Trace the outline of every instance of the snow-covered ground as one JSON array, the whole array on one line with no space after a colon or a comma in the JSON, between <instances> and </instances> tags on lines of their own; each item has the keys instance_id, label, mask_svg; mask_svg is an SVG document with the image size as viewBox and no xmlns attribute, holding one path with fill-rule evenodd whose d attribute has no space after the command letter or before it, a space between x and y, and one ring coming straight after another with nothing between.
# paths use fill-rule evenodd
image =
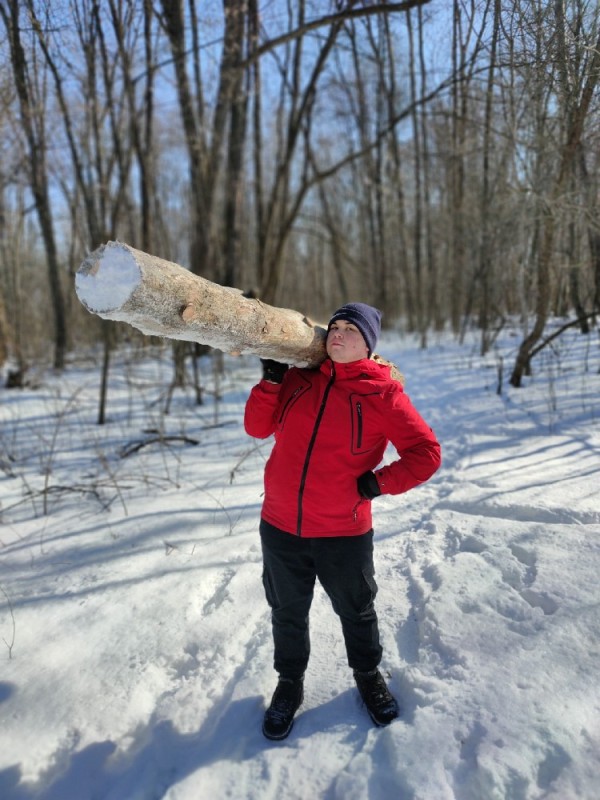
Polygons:
<instances>
[{"instance_id":1,"label":"snow-covered ground","mask_svg":"<svg viewBox=\"0 0 600 800\"><path fill-rule=\"evenodd\" d=\"M122 353L112 372L107 425L97 426L98 368L80 358L61 376L42 375L37 390L0 391L0 797L4 800L223 800L542 800L596 800L600 791L600 499L600 356L597 333L585 338L571 331L538 356L526 388L496 393L500 355L509 373L519 338L506 335L492 355L480 359L474 339L461 347L449 337L439 337L423 352L412 338L386 334L377 350L402 367L407 391L442 443L444 465L428 484L403 496L375 500L377 601L385 650L383 667L403 708L402 718L384 730L374 728L359 701L345 657L338 621L322 591L317 592L311 616L313 653L306 679L306 696L290 738L279 744L266 741L260 729L264 706L274 687L269 615L262 589L258 528L263 468L272 443L249 440L241 426L244 400L260 372L257 358L226 359L218 404L209 392L204 406L194 406L191 390L175 392L168 417L161 413L171 372L167 345L153 361L138 352ZM201 364L207 389L215 388L209 359Z\"/></svg>"}]
</instances>

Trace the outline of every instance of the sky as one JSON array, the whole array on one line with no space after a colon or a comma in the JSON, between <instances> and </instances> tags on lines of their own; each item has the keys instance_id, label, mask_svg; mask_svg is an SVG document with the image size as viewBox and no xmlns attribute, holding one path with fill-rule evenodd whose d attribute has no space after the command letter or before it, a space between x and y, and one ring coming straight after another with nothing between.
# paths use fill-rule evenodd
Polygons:
<instances>
[{"instance_id":1,"label":"sky","mask_svg":"<svg viewBox=\"0 0 600 800\"><path fill-rule=\"evenodd\" d=\"M460 346L447 333L434 337L425 351L411 335L385 331L377 351L397 364L406 376L406 391L441 440L444 462L433 480L405 495L374 500L377 600L384 650L382 668L403 712L389 728L374 728L360 701L345 656L339 623L322 589L317 591L311 613L312 656L305 682L305 699L288 740L274 744L261 734L262 714L275 686L269 613L263 594L258 530L264 466L273 442L248 438L242 424L244 402L261 371L256 356L226 357L224 374L216 376L211 358L201 360L206 402L196 407L191 386L174 392L168 416L163 413L171 374L169 345L120 351L111 375L107 425L96 426L100 361L93 352L74 353L62 377L40 369L25 390L0 390L0 797L5 800L201 800L205 798L331 800L595 800L600 779L600 692L596 673L600 651L600 507L598 499L600 424L598 339L568 331L538 356L524 388L497 391L498 365L513 363L522 332L506 327L489 356L480 357L475 332Z\"/></svg>"}]
</instances>

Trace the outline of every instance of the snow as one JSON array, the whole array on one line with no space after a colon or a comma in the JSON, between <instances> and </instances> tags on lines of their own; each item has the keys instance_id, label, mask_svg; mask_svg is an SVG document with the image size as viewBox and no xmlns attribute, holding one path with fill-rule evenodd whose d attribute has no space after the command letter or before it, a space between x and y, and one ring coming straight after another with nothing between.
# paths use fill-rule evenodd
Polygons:
<instances>
[{"instance_id":1,"label":"snow","mask_svg":"<svg viewBox=\"0 0 600 800\"><path fill-rule=\"evenodd\" d=\"M141 270L134 257L125 246L115 242L110 242L93 253L75 275L75 287L78 298L90 311L103 315L120 309L130 297L141 281ZM105 253L108 246L109 252Z\"/></svg>"},{"instance_id":2,"label":"snow","mask_svg":"<svg viewBox=\"0 0 600 800\"><path fill-rule=\"evenodd\" d=\"M171 371L166 343L151 359L139 351L122 352L112 372L107 426L95 425L100 379L95 364L80 357L62 376L40 375L38 389L2 393L0 451L0 797L4 800L201 800L205 798L321 800L594 800L600 784L600 693L596 670L600 653L599 354L596 338L567 333L537 357L525 388L496 394L499 358L512 365L519 337L507 333L488 357L479 357L475 338L462 346L442 334L425 351L411 338L387 333L377 350L398 364L407 378L406 390L443 443L444 465L429 483L403 496L375 500L377 600L385 652L382 666L403 709L402 718L383 730L374 728L359 701L345 657L338 621L321 589L310 613L313 648L304 701L289 739L269 743L259 731L264 707L274 688L269 616L262 588L258 526L264 465L272 443L247 438L242 427L243 402L260 372L257 357L225 358L225 373L217 379L210 360L201 361L207 403L195 406L191 389L175 391L168 416L162 413Z\"/></svg>"}]
</instances>

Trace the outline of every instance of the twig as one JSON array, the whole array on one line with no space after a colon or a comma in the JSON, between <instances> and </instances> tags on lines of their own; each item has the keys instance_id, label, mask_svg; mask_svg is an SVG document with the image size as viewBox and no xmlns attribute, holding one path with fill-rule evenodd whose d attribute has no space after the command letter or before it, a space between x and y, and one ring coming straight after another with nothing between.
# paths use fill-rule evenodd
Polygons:
<instances>
[{"instance_id":1,"label":"twig","mask_svg":"<svg viewBox=\"0 0 600 800\"><path fill-rule=\"evenodd\" d=\"M98 456L100 464L103 466L111 481L111 485L114 486L124 511L125 516L128 517L128 510L122 493L115 476L110 468L108 460L101 451Z\"/></svg>"},{"instance_id":2,"label":"twig","mask_svg":"<svg viewBox=\"0 0 600 800\"><path fill-rule=\"evenodd\" d=\"M6 599L11 617L12 623L12 638L10 644L3 636L3 640L8 649L9 660L13 659L12 658L12 652L15 640L16 634L16 624L14 615L13 608L10 598L4 589L0 585L0 590Z\"/></svg>"},{"instance_id":3,"label":"twig","mask_svg":"<svg viewBox=\"0 0 600 800\"><path fill-rule=\"evenodd\" d=\"M246 459L260 448L260 444L256 444L253 446L244 453L242 455L235 464L230 470L229 477L229 481L230 485L233 484L237 471Z\"/></svg>"},{"instance_id":4,"label":"twig","mask_svg":"<svg viewBox=\"0 0 600 800\"><path fill-rule=\"evenodd\" d=\"M48 514L47 505L47 499L50 494L65 492L78 493L82 495L92 495L100 504L105 511L108 507L108 504L103 500L98 490L94 487L81 484L76 484L72 486L57 485L45 485L43 489L38 490L34 490L29 487L22 499L4 508L4 512L11 510L21 505L29 500L34 500L42 496L44 500L44 515Z\"/></svg>"},{"instance_id":5,"label":"twig","mask_svg":"<svg viewBox=\"0 0 600 800\"><path fill-rule=\"evenodd\" d=\"M55 453L58 442L58 435L61 428L71 407L75 405L76 400L83 387L78 387L67 400L64 406L56 415L56 422L53 429L48 450L46 456L46 462L43 466L45 489L49 489L49 482L52 471ZM43 495L43 514L47 515L48 511L47 502L48 493L44 490Z\"/></svg>"},{"instance_id":6,"label":"twig","mask_svg":"<svg viewBox=\"0 0 600 800\"><path fill-rule=\"evenodd\" d=\"M124 458L132 454L137 452L143 448L152 444L158 443L162 444L167 442L176 441L180 441L190 445L195 446L199 444L199 440L194 439L186 436L168 436L156 435L140 441L130 443L122 447L120 451L120 457Z\"/></svg>"}]
</instances>

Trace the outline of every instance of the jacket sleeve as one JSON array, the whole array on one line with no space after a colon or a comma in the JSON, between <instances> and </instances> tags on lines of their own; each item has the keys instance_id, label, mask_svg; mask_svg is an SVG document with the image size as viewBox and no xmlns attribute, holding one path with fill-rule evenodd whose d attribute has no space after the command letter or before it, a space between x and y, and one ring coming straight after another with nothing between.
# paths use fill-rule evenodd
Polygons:
<instances>
[{"instance_id":1,"label":"jacket sleeve","mask_svg":"<svg viewBox=\"0 0 600 800\"><path fill-rule=\"evenodd\" d=\"M280 384L274 384L262 379L251 391L245 407L244 422L245 431L250 436L261 439L269 437L275 430L276 411L279 403Z\"/></svg>"},{"instance_id":2,"label":"jacket sleeve","mask_svg":"<svg viewBox=\"0 0 600 800\"><path fill-rule=\"evenodd\" d=\"M375 472L382 494L401 494L427 481L437 470L441 463L441 448L434 433L414 407L407 395L400 391L391 396L391 406L385 415L387 437L398 453L399 458Z\"/></svg>"}]
</instances>

